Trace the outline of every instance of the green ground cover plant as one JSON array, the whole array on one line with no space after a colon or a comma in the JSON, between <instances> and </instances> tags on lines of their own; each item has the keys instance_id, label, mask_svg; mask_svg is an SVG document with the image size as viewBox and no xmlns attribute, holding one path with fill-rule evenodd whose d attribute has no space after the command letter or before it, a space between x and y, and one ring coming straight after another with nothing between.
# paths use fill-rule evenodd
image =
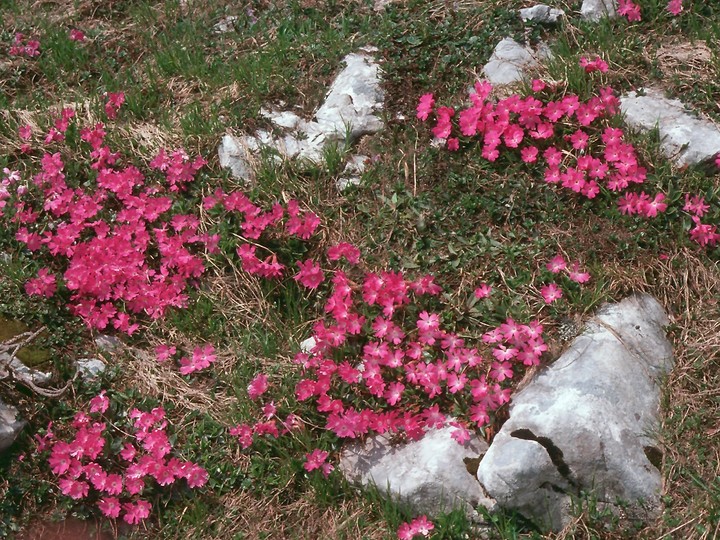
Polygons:
<instances>
[{"instance_id":1,"label":"green ground cover plant","mask_svg":"<svg viewBox=\"0 0 720 540\"><path fill-rule=\"evenodd\" d=\"M18 407L29 425L0 464L0 535L14 538L38 523L73 515L92 520L122 538L475 538L481 533L458 511L429 520L372 489L358 490L335 469L344 440L391 432L399 441L418 438L424 428L452 423L458 444L476 432L490 441L501 425L514 385L557 357L587 315L603 303L636 292L651 292L670 312L677 365L664 387L662 442L665 512L655 523L630 524L606 515L591 497L578 503L575 518L562 533L545 535L517 515L488 514L485 534L499 538L714 538L720 529L718 366L718 173L711 168L677 168L662 154L657 135L626 130L617 111L619 93L653 82L712 118L718 118L718 62L710 47L720 36L717 8L710 2L620 0L620 17L590 25L576 17L580 2L560 3L570 16L554 27L520 21L521 1L397 2L377 11L372 2L276 2L76 0L63 5L12 0L0 7L0 294L0 318L43 331L35 345L51 353L38 366L73 388L59 399L37 397L21 384L0 380L0 397ZM216 147L222 135L269 127L260 107L295 107L308 119L321 102L343 56L365 45L377 46L386 97L385 130L359 142L370 162L360 184L339 194L335 183L352 148L328 148L324 165L283 161L262 154L255 184L243 186L218 165ZM500 38L550 45L555 57L511 96L475 81ZM74 378L74 359L102 354L109 368L99 379ZM98 353L93 339L105 333L119 337L122 348ZM710 52L687 61L678 56L686 46ZM227 33L213 30L226 16L233 16Z\"/></svg>"}]
</instances>

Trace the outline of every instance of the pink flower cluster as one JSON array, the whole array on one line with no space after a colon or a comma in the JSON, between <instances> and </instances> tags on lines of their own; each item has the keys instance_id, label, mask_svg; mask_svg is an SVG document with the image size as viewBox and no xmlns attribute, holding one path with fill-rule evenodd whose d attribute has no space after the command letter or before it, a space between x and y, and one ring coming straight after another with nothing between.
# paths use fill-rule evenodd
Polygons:
<instances>
[{"instance_id":1,"label":"pink flower cluster","mask_svg":"<svg viewBox=\"0 0 720 540\"><path fill-rule=\"evenodd\" d=\"M440 294L441 289L430 275L408 281L399 271L359 274L357 284L343 269L336 269L331 280L331 292L325 304L326 317L314 325L309 348L297 354L294 361L300 368L300 379L294 388L297 401L313 401L317 410L327 416L325 428L341 438L355 438L370 433L399 433L410 439L420 439L428 428L453 427L452 437L462 445L470 438L470 423L485 427L490 421L490 413L509 400L510 390L501 385L514 376L517 366L537 366L547 347L542 338L542 327L536 320L525 326L511 319L484 334L481 345L494 359L486 362L478 349L466 345L463 338L442 328L439 314L425 310L414 314L423 296ZM242 448L250 447L256 435L280 436L280 427L273 418L264 413L264 419L253 426L245 424L232 428L231 433L238 437ZM267 375L260 373L248 384L248 396L259 401L270 387ZM282 422L283 434L292 429L287 420ZM314 454L308 463L319 464L319 454ZM449 411L456 420L448 419L440 406ZM335 259L336 248L332 246L329 251Z\"/></svg>"},{"instance_id":2,"label":"pink flower cluster","mask_svg":"<svg viewBox=\"0 0 720 540\"><path fill-rule=\"evenodd\" d=\"M627 18L631 22L637 22L641 20L641 9L639 5L634 3L632 0L619 0L618 4L617 13ZM683 0L669 0L669 1L666 7L667 11L674 16L678 16L684 9L683 4Z\"/></svg>"},{"instance_id":3,"label":"pink flower cluster","mask_svg":"<svg viewBox=\"0 0 720 540\"><path fill-rule=\"evenodd\" d=\"M81 137L90 147L90 168L97 171L93 186L68 186L63 158L59 152L42 154L40 172L33 177L31 186L22 182L18 175L4 179L0 197L0 218L5 217L17 226L16 239L33 252L41 251L64 263L63 285L71 292L69 308L92 328L104 329L110 326L131 335L139 325L130 320L130 314L145 314L155 319L162 317L169 307L184 307L187 302L186 288L205 272L203 259L197 253L202 246L212 253L216 248L218 237L199 232L199 219L193 215L176 215L168 222L163 219L173 204L173 193L183 189L205 163L200 157L192 161L183 150L177 150L168 155L162 149L150 166L163 174L165 185L147 182L144 174L132 165L120 166L121 156L104 144L105 128L103 124L81 128ZM52 296L57 287L55 275L46 267L25 285L29 294ZM70 109L64 109L45 138L45 144L61 142L75 113ZM120 94L109 94L108 107L115 114L123 99ZM19 132L24 141L31 137L31 130L25 125ZM3 215L10 207L13 211L9 217Z\"/></svg>"},{"instance_id":4,"label":"pink flower cluster","mask_svg":"<svg viewBox=\"0 0 720 540\"><path fill-rule=\"evenodd\" d=\"M618 113L619 101L610 87L601 88L598 95L582 103L577 95L567 94L552 100L553 86L538 80L532 83L534 95L523 97L515 95L495 101L490 100L492 86L486 82L477 82L470 96L471 106L458 112L449 107L436 107L432 93L421 96L417 109L417 117L424 122L435 114L435 125L431 130L434 136L446 139L449 151L458 150L461 138L452 136L456 130L466 139L478 137L482 142L482 157L490 161L498 160L501 150L518 151L522 161L529 164L542 163L545 183L557 185L591 199L595 198L603 188L620 194L617 205L622 214L653 218L667 210L666 194L662 193L650 195L643 191L638 193L629 191L630 187L645 183L647 171L639 162L635 148L625 140L623 129L610 127L605 120ZM718 239L716 227L701 221L702 214L691 217L695 225L689 232L691 239L704 246L714 246ZM582 56L580 63L587 72L607 70L607 64L598 57L592 60ZM556 299L562 295L550 286L547 298ZM720 167L720 154L716 160ZM548 93L542 97L539 92Z\"/></svg>"},{"instance_id":5,"label":"pink flower cluster","mask_svg":"<svg viewBox=\"0 0 720 540\"><path fill-rule=\"evenodd\" d=\"M10 56L26 56L32 58L40 55L40 42L35 39L24 41L24 35L21 33L16 33L14 37L13 45L10 47L8 52Z\"/></svg>"},{"instance_id":6,"label":"pink flower cluster","mask_svg":"<svg viewBox=\"0 0 720 540\"><path fill-rule=\"evenodd\" d=\"M434 528L434 524L424 515L421 515L410 522L401 524L397 532L398 540L412 540L418 536L427 537Z\"/></svg>"},{"instance_id":7,"label":"pink flower cluster","mask_svg":"<svg viewBox=\"0 0 720 540\"><path fill-rule=\"evenodd\" d=\"M214 346L210 344L194 347L191 357L182 356L179 361L181 374L185 375L208 368L217 358ZM156 358L158 362L165 362L178 352L176 346L164 345L159 345L155 348Z\"/></svg>"},{"instance_id":8,"label":"pink flower cluster","mask_svg":"<svg viewBox=\"0 0 720 540\"><path fill-rule=\"evenodd\" d=\"M89 402L89 413L77 412L70 426L75 431L69 442L56 438L50 423L44 436L35 435L38 453L49 450L48 462L52 471L58 478L58 485L62 494L76 500L93 498L104 516L115 519L121 516L128 524L135 524L150 516L151 503L140 498L153 480L161 487L169 486L184 478L191 489L207 484L208 474L201 466L171 456L172 446L166 431L168 426L164 410L159 407L147 413L133 408L127 416L132 420L133 441L126 442L120 452L114 453L110 450L111 440L118 435L126 437L125 432L116 428L112 434L101 417L107 413L110 402L104 390Z\"/></svg>"}]
</instances>

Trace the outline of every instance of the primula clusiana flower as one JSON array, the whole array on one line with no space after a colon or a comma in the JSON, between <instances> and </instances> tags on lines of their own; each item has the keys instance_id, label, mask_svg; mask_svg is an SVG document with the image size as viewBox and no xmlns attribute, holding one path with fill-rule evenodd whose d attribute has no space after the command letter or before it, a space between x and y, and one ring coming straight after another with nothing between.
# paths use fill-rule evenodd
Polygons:
<instances>
[{"instance_id":1,"label":"primula clusiana flower","mask_svg":"<svg viewBox=\"0 0 720 540\"><path fill-rule=\"evenodd\" d=\"M602 73L607 73L609 68L608 64L604 61L597 55L593 60L589 60L589 59L585 57L581 57L579 63L581 67L583 67L586 73L591 73L596 71L600 71Z\"/></svg>"},{"instance_id":2,"label":"primula clusiana flower","mask_svg":"<svg viewBox=\"0 0 720 540\"><path fill-rule=\"evenodd\" d=\"M670 0L667 5L667 9L672 15L677 16L683 11L682 0Z\"/></svg>"},{"instance_id":3,"label":"primula clusiana flower","mask_svg":"<svg viewBox=\"0 0 720 540\"><path fill-rule=\"evenodd\" d=\"M546 304L550 304L561 298L563 295L562 291L555 283L551 283L542 287L541 287L540 291Z\"/></svg>"},{"instance_id":4,"label":"primula clusiana flower","mask_svg":"<svg viewBox=\"0 0 720 540\"><path fill-rule=\"evenodd\" d=\"M266 392L269 386L268 379L266 375L261 373L256 376L249 384L247 388L248 394L251 399L254 400L256 399Z\"/></svg>"},{"instance_id":5,"label":"primula clusiana flower","mask_svg":"<svg viewBox=\"0 0 720 540\"><path fill-rule=\"evenodd\" d=\"M435 103L432 92L424 95L420 97L419 103L417 107L417 118L423 121L427 120L428 116L432 111Z\"/></svg>"},{"instance_id":6,"label":"primula clusiana flower","mask_svg":"<svg viewBox=\"0 0 720 540\"><path fill-rule=\"evenodd\" d=\"M83 42L85 39L85 35L81 30L75 29L71 29L70 34L70 38L72 41Z\"/></svg>"},{"instance_id":7,"label":"primula clusiana flower","mask_svg":"<svg viewBox=\"0 0 720 540\"><path fill-rule=\"evenodd\" d=\"M434 528L434 524L428 520L426 516L422 515L408 523L404 523L399 527L397 536L399 540L412 540L417 536L428 537L430 533Z\"/></svg>"},{"instance_id":8,"label":"primula clusiana flower","mask_svg":"<svg viewBox=\"0 0 720 540\"><path fill-rule=\"evenodd\" d=\"M25 285L26 294L43 296L49 298L53 296L57 287L55 275L50 273L48 269L42 267L38 272L38 277L29 280Z\"/></svg>"},{"instance_id":9,"label":"primula clusiana flower","mask_svg":"<svg viewBox=\"0 0 720 540\"><path fill-rule=\"evenodd\" d=\"M641 14L639 5L635 4L632 0L619 0L617 11L618 14L624 16L631 22L636 22L641 20Z\"/></svg>"},{"instance_id":10,"label":"primula clusiana flower","mask_svg":"<svg viewBox=\"0 0 720 540\"><path fill-rule=\"evenodd\" d=\"M492 287L485 283L481 283L479 287L475 289L474 294L475 298L480 299L486 298L490 296L492 292Z\"/></svg>"},{"instance_id":11,"label":"primula clusiana flower","mask_svg":"<svg viewBox=\"0 0 720 540\"><path fill-rule=\"evenodd\" d=\"M566 269L567 265L562 255L559 254L554 257L546 264L546 268L553 273L558 273Z\"/></svg>"},{"instance_id":12,"label":"primula clusiana flower","mask_svg":"<svg viewBox=\"0 0 720 540\"><path fill-rule=\"evenodd\" d=\"M303 466L305 470L309 472L322 467L326 460L329 454L329 452L318 449L316 449L309 453L305 455L306 460Z\"/></svg>"},{"instance_id":13,"label":"primula clusiana flower","mask_svg":"<svg viewBox=\"0 0 720 540\"><path fill-rule=\"evenodd\" d=\"M304 261L298 261L297 264L300 270L294 277L295 280L299 282L304 286L311 289L316 289L324 280L324 274L319 264L311 259Z\"/></svg>"},{"instance_id":14,"label":"primula clusiana flower","mask_svg":"<svg viewBox=\"0 0 720 540\"><path fill-rule=\"evenodd\" d=\"M105 413L109 406L109 400L106 396L106 390L102 390L99 395L95 397L90 400L90 412L94 412Z\"/></svg>"},{"instance_id":15,"label":"primula clusiana flower","mask_svg":"<svg viewBox=\"0 0 720 540\"><path fill-rule=\"evenodd\" d=\"M115 519L119 517L120 512L121 508L120 501L115 497L104 497L97 502L97 507L101 510L102 514L106 517Z\"/></svg>"},{"instance_id":16,"label":"primula clusiana flower","mask_svg":"<svg viewBox=\"0 0 720 540\"><path fill-rule=\"evenodd\" d=\"M171 357L176 354L177 350L175 346L171 346L162 344L155 347L155 351L156 357L157 362L163 362L167 360Z\"/></svg>"},{"instance_id":17,"label":"primula clusiana flower","mask_svg":"<svg viewBox=\"0 0 720 540\"><path fill-rule=\"evenodd\" d=\"M589 273L580 271L579 262L573 262L568 270L568 275L571 280L581 284L585 283L589 281L591 277Z\"/></svg>"},{"instance_id":18,"label":"primula clusiana flower","mask_svg":"<svg viewBox=\"0 0 720 540\"><path fill-rule=\"evenodd\" d=\"M131 503L125 503L121 506L124 512L123 520L130 524L136 524L145 519L149 516L152 506L148 501L138 500L135 504Z\"/></svg>"}]
</instances>

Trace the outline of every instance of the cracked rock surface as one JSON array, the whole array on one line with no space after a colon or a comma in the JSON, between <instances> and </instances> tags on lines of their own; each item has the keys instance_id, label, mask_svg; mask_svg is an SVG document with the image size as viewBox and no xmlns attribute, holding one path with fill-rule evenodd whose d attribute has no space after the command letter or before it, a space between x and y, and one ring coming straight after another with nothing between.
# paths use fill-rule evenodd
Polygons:
<instances>
[{"instance_id":1,"label":"cracked rock surface","mask_svg":"<svg viewBox=\"0 0 720 540\"><path fill-rule=\"evenodd\" d=\"M618 304L604 306L587 325L585 331L574 340L566 352L513 397L509 418L498 433L478 467L477 478L487 492L501 507L517 511L543 528L559 530L569 521L573 495L592 494L600 504L611 507L619 500L630 504L625 510L632 519L647 519L658 514L662 477L659 469L662 453L653 435L659 429L660 381L673 365L672 350L663 330L669 322L661 306L651 297L644 295L627 298Z\"/></svg>"},{"instance_id":2,"label":"cracked rock surface","mask_svg":"<svg viewBox=\"0 0 720 540\"><path fill-rule=\"evenodd\" d=\"M10 405L7 405L0 401L0 452L11 446L17 436L26 424L26 422L20 419L16 408Z\"/></svg>"},{"instance_id":3,"label":"cracked rock surface","mask_svg":"<svg viewBox=\"0 0 720 540\"><path fill-rule=\"evenodd\" d=\"M359 442L347 446L342 453L339 465L346 477L364 485L375 484L380 491L401 498L417 512L435 515L461 507L471 519L479 517L475 509L479 505L494 509L494 502L485 496L474 474L473 464L487 449L487 443L476 435L462 446L450 437L454 427L447 426L441 429L429 429L421 440L394 445L388 435L376 435L368 437L363 443Z\"/></svg>"},{"instance_id":4,"label":"cracked rock surface","mask_svg":"<svg viewBox=\"0 0 720 540\"><path fill-rule=\"evenodd\" d=\"M378 132L383 128L383 122L376 114L383 108L384 95L380 85L380 67L371 54L373 50L366 49L356 53L348 54L344 59L345 67L337 76L329 89L324 102L316 112L312 121L306 121L292 111L260 111L282 134L277 135L264 131L259 131L254 135L233 136L228 134L224 136L218 149L220 165L229 168L235 178L246 181L252 181L259 151L264 147L273 149L278 157L304 159L318 164L323 161L325 145L330 143L351 144L361 136Z\"/></svg>"},{"instance_id":5,"label":"cracked rock surface","mask_svg":"<svg viewBox=\"0 0 720 540\"><path fill-rule=\"evenodd\" d=\"M713 123L690 114L679 100L666 98L660 89L647 88L642 96L635 92L631 92L620 98L621 103L620 108L628 125L643 132L658 127L663 151L667 157L674 160L679 166L700 164L711 161L720 151L720 130Z\"/></svg>"}]
</instances>

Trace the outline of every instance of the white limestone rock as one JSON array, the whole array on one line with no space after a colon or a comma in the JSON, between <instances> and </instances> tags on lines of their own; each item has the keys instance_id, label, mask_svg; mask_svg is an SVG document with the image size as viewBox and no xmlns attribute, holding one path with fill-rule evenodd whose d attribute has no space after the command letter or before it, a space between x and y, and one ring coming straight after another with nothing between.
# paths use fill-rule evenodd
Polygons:
<instances>
[{"instance_id":1,"label":"white limestone rock","mask_svg":"<svg viewBox=\"0 0 720 540\"><path fill-rule=\"evenodd\" d=\"M94 358L85 358L76 360L76 367L82 377L86 379L94 379L103 374L106 368L105 363L98 359Z\"/></svg>"},{"instance_id":2,"label":"white limestone rock","mask_svg":"<svg viewBox=\"0 0 720 540\"><path fill-rule=\"evenodd\" d=\"M0 401L0 451L3 451L10 447L18 435L26 425L25 421L20 419L17 409L11 405L7 405Z\"/></svg>"},{"instance_id":3,"label":"white limestone rock","mask_svg":"<svg viewBox=\"0 0 720 540\"><path fill-rule=\"evenodd\" d=\"M476 461L487 449L487 443L476 435L463 446L450 437L454 427L448 426L441 429L429 429L421 440L393 445L389 435L376 435L368 437L364 443L358 442L347 445L340 458L339 468L349 479L365 485L375 484L379 490L406 501L416 512L435 515L460 507L472 518L479 517L475 509L479 504L494 509L494 502L486 497L473 473L472 460Z\"/></svg>"},{"instance_id":4,"label":"white limestone rock","mask_svg":"<svg viewBox=\"0 0 720 540\"><path fill-rule=\"evenodd\" d=\"M364 155L353 155L346 164L342 174L336 181L336 185L339 192L341 193L350 187L359 185L361 182L361 177L365 170L367 161L369 160L369 157Z\"/></svg>"},{"instance_id":5,"label":"white limestone rock","mask_svg":"<svg viewBox=\"0 0 720 540\"><path fill-rule=\"evenodd\" d=\"M581 16L584 19L591 22L597 22L605 17L612 18L617 17L617 4L616 0L584 0L580 10Z\"/></svg>"},{"instance_id":6,"label":"white limestone rock","mask_svg":"<svg viewBox=\"0 0 720 540\"><path fill-rule=\"evenodd\" d=\"M366 49L347 55L344 60L346 66L334 80L323 103L314 116L314 120L306 121L294 112L261 110L261 114L267 118L278 128L286 132L278 136L262 130L253 136L247 135L236 137L225 135L218 149L219 160L222 167L228 167L235 178L252 182L259 149L264 146L274 149L281 158L306 160L317 165L324 159L324 148L328 143L351 144L362 135L374 133L383 128L383 121L376 115L383 107L384 96L380 84L380 68L371 55L374 50Z\"/></svg>"},{"instance_id":7,"label":"white limestone rock","mask_svg":"<svg viewBox=\"0 0 720 540\"><path fill-rule=\"evenodd\" d=\"M531 48L519 44L511 38L503 38L495 48L488 62L483 69L484 77L494 86L504 86L514 84L523 80L528 71L538 66L541 59L552 57L549 49L542 45L535 52Z\"/></svg>"},{"instance_id":8,"label":"white limestone rock","mask_svg":"<svg viewBox=\"0 0 720 540\"><path fill-rule=\"evenodd\" d=\"M236 22L238 21L239 17L233 15L224 17L213 26L213 32L217 34L227 33L234 30Z\"/></svg>"},{"instance_id":9,"label":"white limestone rock","mask_svg":"<svg viewBox=\"0 0 720 540\"><path fill-rule=\"evenodd\" d=\"M565 13L562 9L553 8L544 4L539 4L531 7L520 9L519 14L522 20L526 22L529 21L548 24L552 24L557 23L559 19L565 15Z\"/></svg>"},{"instance_id":10,"label":"white limestone rock","mask_svg":"<svg viewBox=\"0 0 720 540\"><path fill-rule=\"evenodd\" d=\"M632 519L652 519L659 513L662 478L659 468L662 454L654 437L660 425L659 413L661 380L673 366L672 350L663 330L669 322L661 306L651 297L644 295L627 298L619 304L604 306L565 353L513 397L509 418L498 433L478 467L477 478L487 492L501 507L517 511L543 528L559 530L571 519L572 498L584 493L591 493L600 504L613 509L618 500L630 504L624 510Z\"/></svg>"},{"instance_id":11,"label":"white limestone rock","mask_svg":"<svg viewBox=\"0 0 720 540\"><path fill-rule=\"evenodd\" d=\"M650 88L644 90L644 95L640 95L636 92L630 92L620 98L620 108L625 117L625 122L634 129L645 131L658 127L663 151L667 157L674 160L678 166L695 165L710 162L720 151L720 130L711 122L690 114L679 100L666 98L661 90Z\"/></svg>"}]
</instances>

